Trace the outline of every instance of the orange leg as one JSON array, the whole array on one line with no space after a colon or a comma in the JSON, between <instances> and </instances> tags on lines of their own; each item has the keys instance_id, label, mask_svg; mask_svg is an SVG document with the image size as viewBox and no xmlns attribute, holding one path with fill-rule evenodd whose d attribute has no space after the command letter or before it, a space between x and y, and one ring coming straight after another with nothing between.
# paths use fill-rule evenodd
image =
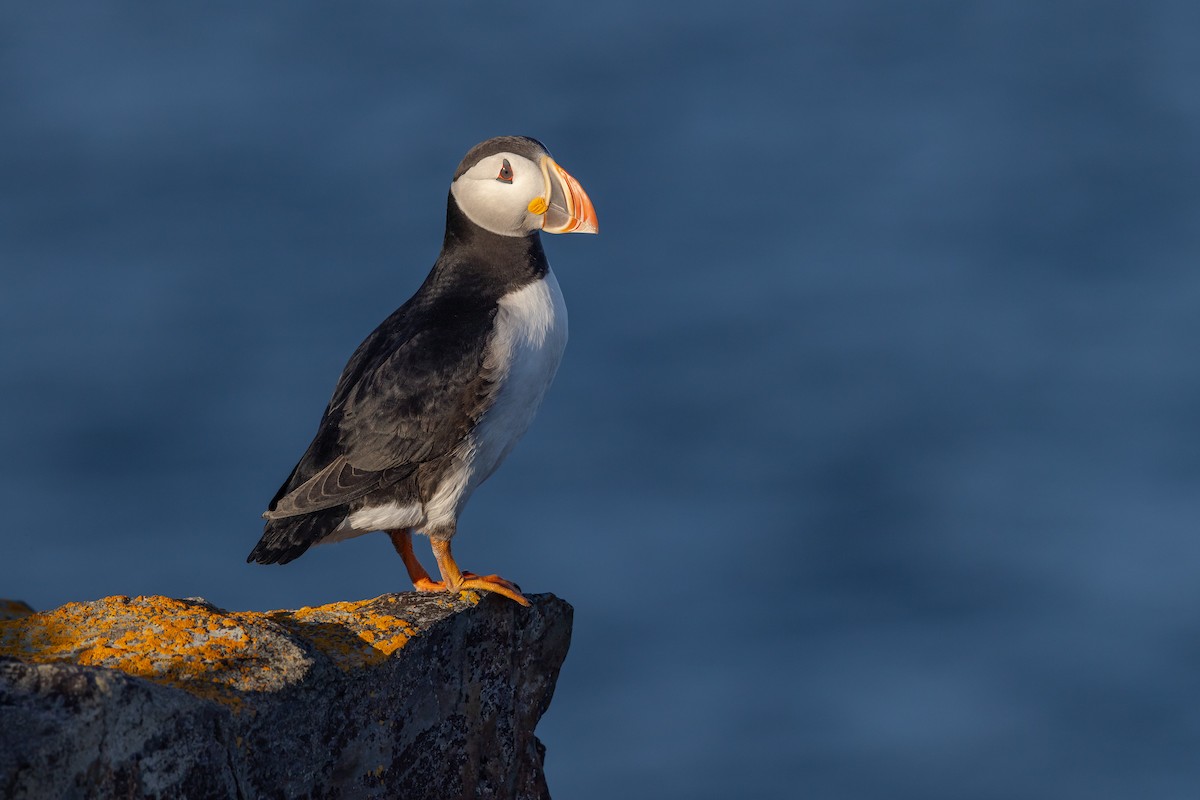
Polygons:
<instances>
[{"instance_id":1,"label":"orange leg","mask_svg":"<svg viewBox=\"0 0 1200 800\"><path fill-rule=\"evenodd\" d=\"M516 585L496 575L482 576L461 572L452 555L449 541L431 540L431 545L443 580L439 582L430 582L439 588L455 594L464 589L476 589L500 594L526 607L530 606L530 602L522 595Z\"/></svg>"},{"instance_id":2,"label":"orange leg","mask_svg":"<svg viewBox=\"0 0 1200 800\"><path fill-rule=\"evenodd\" d=\"M416 557L413 550L411 538L411 529L406 528L388 532L394 547L404 562L406 569L415 589L419 591L442 591L444 587L443 583L432 581L428 573Z\"/></svg>"}]
</instances>

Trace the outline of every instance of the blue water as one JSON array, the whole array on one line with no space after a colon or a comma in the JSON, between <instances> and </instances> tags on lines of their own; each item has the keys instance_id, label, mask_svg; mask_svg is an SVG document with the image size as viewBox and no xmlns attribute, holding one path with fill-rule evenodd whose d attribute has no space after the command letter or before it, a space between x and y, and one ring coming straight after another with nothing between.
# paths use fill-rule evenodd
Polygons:
<instances>
[{"instance_id":1,"label":"blue water","mask_svg":"<svg viewBox=\"0 0 1200 800\"><path fill-rule=\"evenodd\" d=\"M1200 794L1200 269L1200 7L1188 2L742 3L532 5L367 3L321 10L290 4L120 9L118 4L6 4L0 14L0 593L44 607L111 594L201 595L224 607L262 609L361 598L406 588L403 570L382 536L319 549L283 569L243 564L262 527L258 515L307 442L346 357L367 332L416 288L438 252L449 176L472 143L503 132L538 136L589 191L600 215L601 237L546 237L571 313L571 346L534 430L468 508L455 547L461 562L567 598L577 609L575 640L542 734L551 788L561 798L1194 798Z\"/></svg>"}]
</instances>

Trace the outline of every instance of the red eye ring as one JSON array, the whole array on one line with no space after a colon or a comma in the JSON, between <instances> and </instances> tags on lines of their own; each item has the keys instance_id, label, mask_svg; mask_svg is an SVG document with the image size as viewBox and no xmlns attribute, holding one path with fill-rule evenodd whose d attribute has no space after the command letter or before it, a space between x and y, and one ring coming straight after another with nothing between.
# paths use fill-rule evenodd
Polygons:
<instances>
[{"instance_id":1,"label":"red eye ring","mask_svg":"<svg viewBox=\"0 0 1200 800\"><path fill-rule=\"evenodd\" d=\"M511 184L513 180L513 172L510 164L508 160L504 158L503 164L497 177L496 180Z\"/></svg>"}]
</instances>

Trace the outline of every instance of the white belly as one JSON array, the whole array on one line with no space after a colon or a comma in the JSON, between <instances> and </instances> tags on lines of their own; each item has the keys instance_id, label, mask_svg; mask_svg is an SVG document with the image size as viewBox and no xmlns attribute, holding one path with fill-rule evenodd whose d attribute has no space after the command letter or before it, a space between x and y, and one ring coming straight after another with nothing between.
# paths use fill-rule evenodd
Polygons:
<instances>
[{"instance_id":1,"label":"white belly","mask_svg":"<svg viewBox=\"0 0 1200 800\"><path fill-rule=\"evenodd\" d=\"M476 449L473 465L473 485L477 485L490 476L529 427L556 373L567 342L567 313L558 283L552 272L548 272L544 279L501 299L494 337L484 365L498 370L504 375L495 401L473 433Z\"/></svg>"}]
</instances>

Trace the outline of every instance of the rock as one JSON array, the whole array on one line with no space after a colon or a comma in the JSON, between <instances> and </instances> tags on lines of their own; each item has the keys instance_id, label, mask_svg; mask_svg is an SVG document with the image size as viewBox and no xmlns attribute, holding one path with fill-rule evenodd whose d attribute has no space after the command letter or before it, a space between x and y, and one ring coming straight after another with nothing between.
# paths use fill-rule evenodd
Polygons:
<instances>
[{"instance_id":1,"label":"rock","mask_svg":"<svg viewBox=\"0 0 1200 800\"><path fill-rule=\"evenodd\" d=\"M35 613L33 609L27 604L21 601L13 600L0 599L0 621L18 619Z\"/></svg>"},{"instance_id":2,"label":"rock","mask_svg":"<svg viewBox=\"0 0 1200 800\"><path fill-rule=\"evenodd\" d=\"M572 606L551 595L533 595L528 610L500 597L464 592L460 596L403 594L292 611L226 612L198 598L112 597L0 622L0 797L9 798L547 798L542 747L533 730L549 704L570 640Z\"/></svg>"}]
</instances>

